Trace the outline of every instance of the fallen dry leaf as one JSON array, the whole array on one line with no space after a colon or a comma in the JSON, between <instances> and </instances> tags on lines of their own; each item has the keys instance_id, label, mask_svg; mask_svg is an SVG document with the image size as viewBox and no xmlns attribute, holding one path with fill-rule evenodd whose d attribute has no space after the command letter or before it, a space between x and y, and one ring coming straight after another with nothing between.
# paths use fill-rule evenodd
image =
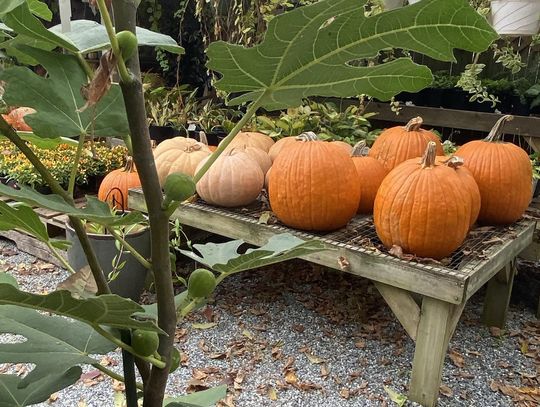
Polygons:
<instances>
[{"instance_id":1,"label":"fallen dry leaf","mask_svg":"<svg viewBox=\"0 0 540 407\"><path fill-rule=\"evenodd\" d=\"M82 112L98 103L101 99L108 91L112 84L112 76L116 67L116 59L112 51L106 51L101 57L99 66L95 72L91 82L85 85L81 89L81 94L86 101L85 105L78 109L78 112Z\"/></svg>"},{"instance_id":2,"label":"fallen dry leaf","mask_svg":"<svg viewBox=\"0 0 540 407\"><path fill-rule=\"evenodd\" d=\"M448 355L451 360L456 367L463 368L465 364L464 358L463 357L460 353L453 349L451 349Z\"/></svg>"},{"instance_id":3,"label":"fallen dry leaf","mask_svg":"<svg viewBox=\"0 0 540 407\"><path fill-rule=\"evenodd\" d=\"M445 385L441 385L440 388L440 393L445 396L448 397L452 397L453 395L453 390L447 386Z\"/></svg>"},{"instance_id":4,"label":"fallen dry leaf","mask_svg":"<svg viewBox=\"0 0 540 407\"><path fill-rule=\"evenodd\" d=\"M268 390L268 396L272 401L276 401L278 398L277 390L273 387L269 387Z\"/></svg>"},{"instance_id":5,"label":"fallen dry leaf","mask_svg":"<svg viewBox=\"0 0 540 407\"><path fill-rule=\"evenodd\" d=\"M342 388L339 392L340 396L345 399L349 399L350 395L350 389L346 388Z\"/></svg>"},{"instance_id":6,"label":"fallen dry leaf","mask_svg":"<svg viewBox=\"0 0 540 407\"><path fill-rule=\"evenodd\" d=\"M288 370L285 374L285 381L289 384L296 384L298 381L298 379L294 370Z\"/></svg>"}]
</instances>

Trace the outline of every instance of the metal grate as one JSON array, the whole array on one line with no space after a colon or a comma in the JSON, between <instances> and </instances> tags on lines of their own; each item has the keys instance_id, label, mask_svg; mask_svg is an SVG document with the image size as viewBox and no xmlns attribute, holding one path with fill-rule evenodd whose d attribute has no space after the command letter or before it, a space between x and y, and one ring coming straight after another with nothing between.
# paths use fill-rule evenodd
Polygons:
<instances>
[{"instance_id":1,"label":"metal grate","mask_svg":"<svg viewBox=\"0 0 540 407\"><path fill-rule=\"evenodd\" d=\"M478 227L472 230L462 246L448 258L439 262L431 259L405 258L398 258L391 255L378 238L371 216L355 216L346 227L332 232L305 232L289 228L278 221L275 217L271 216L268 220L268 225L274 229L294 234L305 239L316 238L332 244L344 246L348 249L372 254L389 256L396 261L405 261L410 265L464 278L468 276L488 258L490 252L497 249L499 245L509 242L517 236L518 232L528 226L527 221L523 219L509 226L492 226ZM201 209L212 212L243 219L252 223L257 223L263 214L270 211L267 203L258 201L248 207L238 208L218 208L207 205L204 201L200 200L192 205Z\"/></svg>"}]
</instances>

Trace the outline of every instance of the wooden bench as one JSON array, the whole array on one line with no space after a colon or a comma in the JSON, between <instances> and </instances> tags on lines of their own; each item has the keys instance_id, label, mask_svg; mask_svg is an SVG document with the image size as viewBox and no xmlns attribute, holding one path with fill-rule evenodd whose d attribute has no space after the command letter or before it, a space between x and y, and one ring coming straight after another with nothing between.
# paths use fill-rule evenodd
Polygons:
<instances>
[{"instance_id":1,"label":"wooden bench","mask_svg":"<svg viewBox=\"0 0 540 407\"><path fill-rule=\"evenodd\" d=\"M306 260L372 280L375 285L408 334L416 343L409 394L409 399L426 406L435 406L437 402L444 360L448 345L467 300L487 282L488 286L482 319L487 326L504 327L515 270L514 263L516 255L531 243L535 226L535 221L524 219L508 227L491 227L474 229L463 245L446 264L430 264L404 260L390 255L382 246L376 235L371 217L356 217L344 228L335 232L320 234L307 233L286 227L278 223L266 224L258 222L264 209L260 203L253 207L233 210L212 207L200 202L182 205L173 216L179 219L182 224L261 246L273 235L288 232L306 240L318 239L324 242L330 250L304 256ZM145 212L144 198L141 190L130 190L130 207Z\"/></svg>"}]
</instances>

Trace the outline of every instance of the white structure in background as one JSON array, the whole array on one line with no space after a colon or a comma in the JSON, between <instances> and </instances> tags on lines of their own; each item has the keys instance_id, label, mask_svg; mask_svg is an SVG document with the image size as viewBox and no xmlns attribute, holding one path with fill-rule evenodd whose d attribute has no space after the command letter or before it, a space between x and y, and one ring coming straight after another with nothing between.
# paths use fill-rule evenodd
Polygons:
<instances>
[{"instance_id":1,"label":"white structure in background","mask_svg":"<svg viewBox=\"0 0 540 407\"><path fill-rule=\"evenodd\" d=\"M71 0L59 0L59 9L62 31L63 32L67 32L71 31Z\"/></svg>"}]
</instances>

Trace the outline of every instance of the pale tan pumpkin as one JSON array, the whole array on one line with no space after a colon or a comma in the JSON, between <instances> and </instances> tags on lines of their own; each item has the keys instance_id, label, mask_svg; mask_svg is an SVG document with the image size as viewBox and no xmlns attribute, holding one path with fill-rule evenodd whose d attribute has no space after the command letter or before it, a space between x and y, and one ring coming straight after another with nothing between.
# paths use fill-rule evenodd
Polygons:
<instances>
[{"instance_id":1,"label":"pale tan pumpkin","mask_svg":"<svg viewBox=\"0 0 540 407\"><path fill-rule=\"evenodd\" d=\"M158 145L154 150L154 157L161 186L169 173L181 172L193 176L198 165L204 158L208 157L211 153L208 146L193 139L181 137L177 137L172 139L166 140Z\"/></svg>"},{"instance_id":2,"label":"pale tan pumpkin","mask_svg":"<svg viewBox=\"0 0 540 407\"><path fill-rule=\"evenodd\" d=\"M272 161L269 155L264 151L258 148L254 147L247 147L245 146L239 150L244 152L251 158L257 162L265 175L268 171L272 165Z\"/></svg>"},{"instance_id":3,"label":"pale tan pumpkin","mask_svg":"<svg viewBox=\"0 0 540 407\"><path fill-rule=\"evenodd\" d=\"M238 149L233 149L222 154L204 175L197 184L196 188L199 196L209 204L226 207L234 207L247 205L255 201L262 189L264 181L264 174L259 164L244 152ZM197 168L197 172L202 167L208 158L201 160Z\"/></svg>"},{"instance_id":4,"label":"pale tan pumpkin","mask_svg":"<svg viewBox=\"0 0 540 407\"><path fill-rule=\"evenodd\" d=\"M243 146L252 147L256 147L268 153L270 149L274 144L272 138L262 133L256 132L239 132L234 138L227 148L227 149L231 149L234 147L239 147Z\"/></svg>"}]
</instances>

